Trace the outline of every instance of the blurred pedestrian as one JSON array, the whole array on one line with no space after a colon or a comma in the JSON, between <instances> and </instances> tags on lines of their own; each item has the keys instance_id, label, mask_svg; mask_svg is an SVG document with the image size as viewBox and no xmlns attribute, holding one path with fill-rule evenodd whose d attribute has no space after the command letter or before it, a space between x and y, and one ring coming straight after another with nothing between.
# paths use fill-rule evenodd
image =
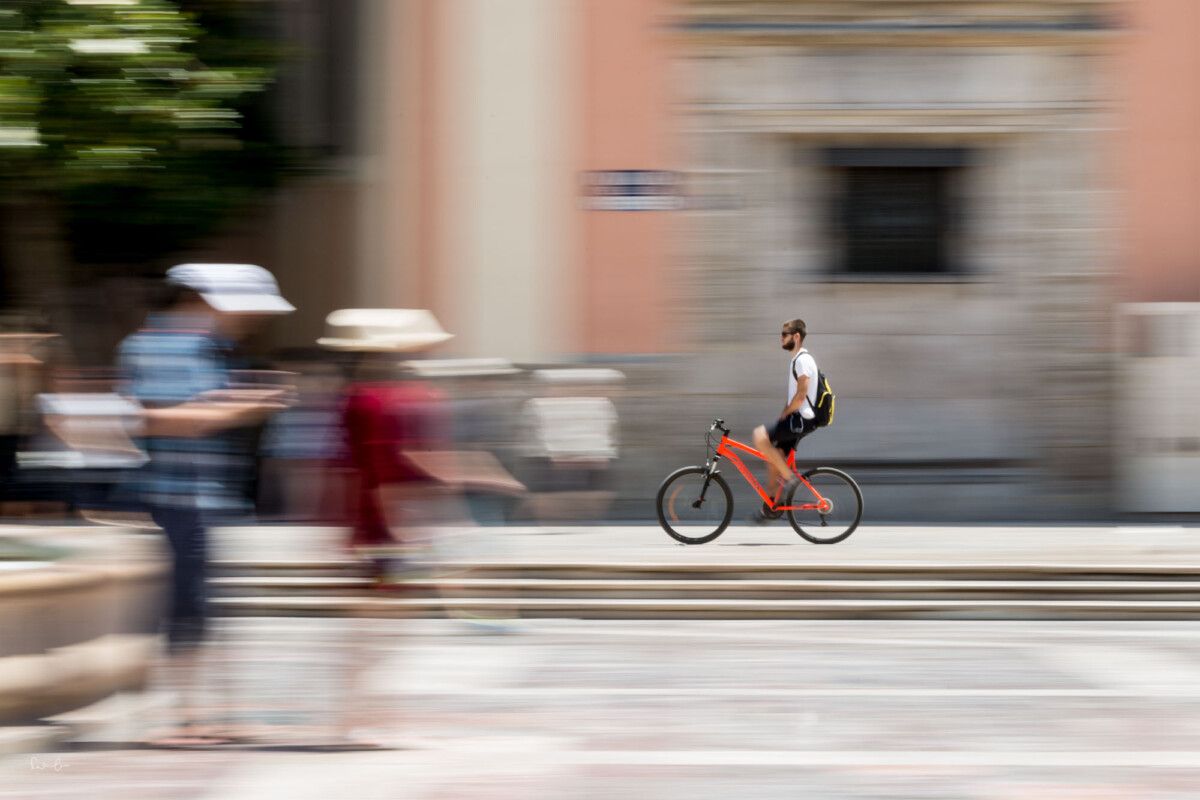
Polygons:
<instances>
[{"instance_id":1,"label":"blurred pedestrian","mask_svg":"<svg viewBox=\"0 0 1200 800\"><path fill-rule=\"evenodd\" d=\"M603 368L562 368L537 370L533 374L539 394L525 402L523 414L526 437L526 468L531 490L529 509L534 518L543 521L559 519L601 519L613 497L610 488L610 468L618 456L618 412L610 396L625 377L620 371Z\"/></svg>"},{"instance_id":2,"label":"blurred pedestrian","mask_svg":"<svg viewBox=\"0 0 1200 800\"><path fill-rule=\"evenodd\" d=\"M167 297L162 310L149 316L143 328L125 339L120 348L119 361L123 393L142 404L144 447L150 461L138 472L137 487L142 502L166 537L174 566L167 624L168 650L180 678L182 723L178 732L162 741L169 744L208 744L222 741L198 728L188 696L206 628L207 598L208 527L216 516L238 511L244 503L244 489L238 483L250 454L241 451L237 429L255 425L286 405L286 389L231 389L228 343L242 339L267 317L295 310L281 295L272 274L259 266L239 264L187 264L174 267L167 272Z\"/></svg>"},{"instance_id":3,"label":"blurred pedestrian","mask_svg":"<svg viewBox=\"0 0 1200 800\"><path fill-rule=\"evenodd\" d=\"M317 342L321 347L344 354L347 381L339 404L340 454L333 467L344 478L342 504L352 531L346 545L370 560L373 577L382 582L397 561L393 553L397 544L416 544L400 530L419 521L413 514L428 501L438 481L413 454L443 448L447 432L443 399L432 387L417 379L397 361L397 355L423 352L451 339L430 311L417 309L341 309L327 317L327 335Z\"/></svg>"},{"instance_id":4,"label":"blurred pedestrian","mask_svg":"<svg viewBox=\"0 0 1200 800\"><path fill-rule=\"evenodd\" d=\"M319 486L331 460L336 454L335 447L339 429L338 402L341 384L336 365L330 364L323 354L321 358L292 359L283 363L295 374L298 393L295 404L271 418L266 427L261 445L262 465L257 498L258 518L294 522L314 522L320 519L320 493L314 490Z\"/></svg>"},{"instance_id":5,"label":"blurred pedestrian","mask_svg":"<svg viewBox=\"0 0 1200 800\"><path fill-rule=\"evenodd\" d=\"M523 371L506 358L475 358L425 359L410 362L408 368L446 390L452 450L430 457L430 465L437 476L460 491L466 508L460 522L486 525L503 524L526 493L526 487L514 477L506 462L519 440L519 427L516 423L524 393L518 381ZM496 537L487 537L493 544Z\"/></svg>"},{"instance_id":6,"label":"blurred pedestrian","mask_svg":"<svg viewBox=\"0 0 1200 800\"><path fill-rule=\"evenodd\" d=\"M425 521L430 506L438 504L440 483L419 455L443 447L447 428L442 396L397 359L403 353L408 359L451 339L430 311L415 309L344 309L332 312L326 319L326 335L317 341L320 347L341 354L345 381L338 405L338 455L330 465L328 485L338 489L335 513L351 530L345 545L368 564L376 588L391 588L417 542L415 532ZM364 667L369 661L369 641L350 627L342 696L336 721L335 744L356 749L374 746L356 733L360 716L369 706L361 700Z\"/></svg>"},{"instance_id":7,"label":"blurred pedestrian","mask_svg":"<svg viewBox=\"0 0 1200 800\"><path fill-rule=\"evenodd\" d=\"M8 501L22 499L17 488L18 452L33 429L35 418L35 397L44 377L43 370L44 364L38 353L40 347L51 335L24 333L2 333L0 337L0 507L9 512Z\"/></svg>"}]
</instances>

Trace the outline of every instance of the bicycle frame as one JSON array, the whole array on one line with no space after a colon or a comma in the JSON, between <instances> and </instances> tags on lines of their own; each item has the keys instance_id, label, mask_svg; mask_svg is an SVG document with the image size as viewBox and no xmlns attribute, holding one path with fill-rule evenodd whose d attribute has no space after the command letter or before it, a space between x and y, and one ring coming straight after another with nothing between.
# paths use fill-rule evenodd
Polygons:
<instances>
[{"instance_id":1,"label":"bicycle frame","mask_svg":"<svg viewBox=\"0 0 1200 800\"><path fill-rule=\"evenodd\" d=\"M788 506L778 506L780 492L783 488L778 489L774 498L767 494L763 487L746 466L737 453L739 450L766 462L765 456L759 451L724 434L709 467L710 471L715 472L717 462L723 457L728 459L768 506L774 511L817 511L822 514L828 512L830 504L805 477L795 472L795 450L788 454L787 464L800 483L810 491L817 502Z\"/></svg>"}]
</instances>

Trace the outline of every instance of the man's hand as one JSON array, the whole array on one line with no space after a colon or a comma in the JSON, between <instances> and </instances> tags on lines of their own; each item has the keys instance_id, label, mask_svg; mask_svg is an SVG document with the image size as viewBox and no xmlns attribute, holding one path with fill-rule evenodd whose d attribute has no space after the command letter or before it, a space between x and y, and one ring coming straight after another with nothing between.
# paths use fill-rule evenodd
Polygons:
<instances>
[{"instance_id":1,"label":"man's hand","mask_svg":"<svg viewBox=\"0 0 1200 800\"><path fill-rule=\"evenodd\" d=\"M807 398L809 379L808 375L803 374L798 377L796 392L791 401L778 418L782 420L799 411L802 407Z\"/></svg>"},{"instance_id":2,"label":"man's hand","mask_svg":"<svg viewBox=\"0 0 1200 800\"><path fill-rule=\"evenodd\" d=\"M145 435L197 438L211 435L224 430L255 425L288 406L288 389L271 389L267 390L224 390L206 393L199 399L171 407L144 410Z\"/></svg>"},{"instance_id":3,"label":"man's hand","mask_svg":"<svg viewBox=\"0 0 1200 800\"><path fill-rule=\"evenodd\" d=\"M214 390L201 394L198 399L223 404L273 404L282 408L293 405L298 401L297 390L293 385L267 388L239 388Z\"/></svg>"}]
</instances>

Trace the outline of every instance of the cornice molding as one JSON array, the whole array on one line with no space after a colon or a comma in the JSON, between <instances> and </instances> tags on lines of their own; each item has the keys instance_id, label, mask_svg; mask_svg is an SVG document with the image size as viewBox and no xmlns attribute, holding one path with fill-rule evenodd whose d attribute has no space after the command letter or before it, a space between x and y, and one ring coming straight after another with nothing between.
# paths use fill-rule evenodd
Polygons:
<instances>
[{"instance_id":1,"label":"cornice molding","mask_svg":"<svg viewBox=\"0 0 1200 800\"><path fill-rule=\"evenodd\" d=\"M798 0L684 0L668 24L677 34L710 42L785 42L801 41L828 44L910 45L927 43L942 44L957 42L1011 44L1031 44L1069 40L1107 40L1120 31L1120 2L1116 0L1011 0L1007 2L948 0Z\"/></svg>"}]
</instances>

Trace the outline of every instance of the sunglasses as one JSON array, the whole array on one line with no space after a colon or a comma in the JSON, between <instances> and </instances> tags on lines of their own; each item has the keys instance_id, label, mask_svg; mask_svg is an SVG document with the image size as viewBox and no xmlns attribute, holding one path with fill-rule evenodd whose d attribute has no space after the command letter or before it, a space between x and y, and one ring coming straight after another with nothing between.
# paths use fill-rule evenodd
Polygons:
<instances>
[{"instance_id":1,"label":"sunglasses","mask_svg":"<svg viewBox=\"0 0 1200 800\"><path fill-rule=\"evenodd\" d=\"M783 337L787 337L793 335L795 335L796 331L781 331L780 336Z\"/></svg>"}]
</instances>

